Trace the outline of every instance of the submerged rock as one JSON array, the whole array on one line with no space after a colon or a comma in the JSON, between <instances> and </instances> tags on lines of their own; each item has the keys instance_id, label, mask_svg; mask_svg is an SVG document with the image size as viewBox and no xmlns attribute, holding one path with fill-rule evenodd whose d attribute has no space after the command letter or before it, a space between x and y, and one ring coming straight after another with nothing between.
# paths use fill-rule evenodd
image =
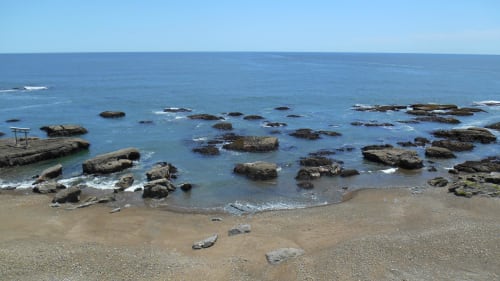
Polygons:
<instances>
[{"instance_id":1,"label":"submerged rock","mask_svg":"<svg viewBox=\"0 0 500 281\"><path fill-rule=\"evenodd\" d=\"M293 136L299 138L311 140L315 140L320 138L320 134L317 132L307 128L301 128L303 129L298 129L294 132L293 132L288 135Z\"/></svg>"},{"instance_id":2,"label":"submerged rock","mask_svg":"<svg viewBox=\"0 0 500 281\"><path fill-rule=\"evenodd\" d=\"M195 114L193 115L186 116L190 119L203 120L222 120L225 118L209 114Z\"/></svg>"},{"instance_id":3,"label":"submerged rock","mask_svg":"<svg viewBox=\"0 0 500 281\"><path fill-rule=\"evenodd\" d=\"M169 107L162 110L165 112L175 113L186 112L190 112L193 110L186 108Z\"/></svg>"},{"instance_id":4,"label":"submerged rock","mask_svg":"<svg viewBox=\"0 0 500 281\"><path fill-rule=\"evenodd\" d=\"M398 148L386 148L382 149L363 150L362 153L365 159L371 161L381 163L387 165L394 166L406 169L419 169L423 167L423 163L422 159L420 159L415 151L402 149Z\"/></svg>"},{"instance_id":5,"label":"submerged rock","mask_svg":"<svg viewBox=\"0 0 500 281\"><path fill-rule=\"evenodd\" d=\"M242 116L244 114L240 112L230 112L226 114L229 116L234 117Z\"/></svg>"},{"instance_id":6,"label":"submerged rock","mask_svg":"<svg viewBox=\"0 0 500 281\"><path fill-rule=\"evenodd\" d=\"M370 122L366 122L354 121L356 122L351 122L351 125L356 126L376 127L386 127L395 126L391 123L384 123Z\"/></svg>"},{"instance_id":7,"label":"submerged rock","mask_svg":"<svg viewBox=\"0 0 500 281\"><path fill-rule=\"evenodd\" d=\"M355 105L353 108L354 110L359 111L378 112L397 111L402 110L407 108L407 106L405 105L379 105L369 106L359 105Z\"/></svg>"},{"instance_id":8,"label":"submerged rock","mask_svg":"<svg viewBox=\"0 0 500 281\"><path fill-rule=\"evenodd\" d=\"M78 125L64 124L66 125L56 125L44 126L40 128L40 130L45 131L49 137L67 136L71 136L85 134L89 131L83 127Z\"/></svg>"},{"instance_id":9,"label":"submerged rock","mask_svg":"<svg viewBox=\"0 0 500 281\"><path fill-rule=\"evenodd\" d=\"M300 181L302 182L298 182L297 185L299 188L306 189L312 189L314 188L314 184L312 182L308 181Z\"/></svg>"},{"instance_id":10,"label":"submerged rock","mask_svg":"<svg viewBox=\"0 0 500 281\"><path fill-rule=\"evenodd\" d=\"M449 118L437 116L425 116L423 117L417 117L416 119L417 121L426 122L433 122L451 124L457 124L462 123L457 119L453 118Z\"/></svg>"},{"instance_id":11,"label":"submerged rock","mask_svg":"<svg viewBox=\"0 0 500 281\"><path fill-rule=\"evenodd\" d=\"M126 148L120 150L104 154L99 155L91 159L86 160L82 165L84 173L89 174L107 174L116 172L121 171L127 168L132 167L133 163L132 161L140 159L140 153L137 149L133 148Z\"/></svg>"},{"instance_id":12,"label":"submerged rock","mask_svg":"<svg viewBox=\"0 0 500 281\"><path fill-rule=\"evenodd\" d=\"M485 127L490 129L499 130L500 132L500 122L495 122L497 123L493 123L486 126Z\"/></svg>"},{"instance_id":13,"label":"submerged rock","mask_svg":"<svg viewBox=\"0 0 500 281\"><path fill-rule=\"evenodd\" d=\"M273 151L278 149L279 143L278 138L274 137L262 136L247 136L238 138L233 142L229 144L223 146L224 149L240 151L251 152L264 152Z\"/></svg>"},{"instance_id":14,"label":"submerged rock","mask_svg":"<svg viewBox=\"0 0 500 281\"><path fill-rule=\"evenodd\" d=\"M291 109L289 107L285 106L279 106L281 107L276 107L275 110L283 111Z\"/></svg>"},{"instance_id":15,"label":"submerged rock","mask_svg":"<svg viewBox=\"0 0 500 281\"><path fill-rule=\"evenodd\" d=\"M216 146L212 145L208 145L204 146L192 149L193 152L199 153L205 155L209 155L213 156L215 155L219 155L220 153L219 149Z\"/></svg>"},{"instance_id":16,"label":"submerged rock","mask_svg":"<svg viewBox=\"0 0 500 281\"><path fill-rule=\"evenodd\" d=\"M242 119L247 120L260 120L265 118L259 115L248 115L246 116Z\"/></svg>"},{"instance_id":17,"label":"submerged rock","mask_svg":"<svg viewBox=\"0 0 500 281\"><path fill-rule=\"evenodd\" d=\"M234 173L246 175L249 178L255 180L267 180L276 178L278 175L277 171L278 167L276 164L272 163L258 161L258 162L238 164L234 167Z\"/></svg>"},{"instance_id":18,"label":"submerged rock","mask_svg":"<svg viewBox=\"0 0 500 281\"><path fill-rule=\"evenodd\" d=\"M219 122L221 123L217 123L212 126L213 128L221 130L232 130L233 128L232 124L228 122Z\"/></svg>"}]
</instances>

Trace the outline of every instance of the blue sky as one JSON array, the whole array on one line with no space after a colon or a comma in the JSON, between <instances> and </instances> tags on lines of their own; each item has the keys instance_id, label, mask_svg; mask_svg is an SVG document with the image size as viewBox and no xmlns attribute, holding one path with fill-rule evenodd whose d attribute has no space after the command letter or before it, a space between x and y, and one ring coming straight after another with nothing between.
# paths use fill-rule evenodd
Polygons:
<instances>
[{"instance_id":1,"label":"blue sky","mask_svg":"<svg viewBox=\"0 0 500 281\"><path fill-rule=\"evenodd\" d=\"M141 1L121 0L0 0L0 53L77 52L152 51L289 51L447 53L500 54L500 0L343 0L247 0L185 0L173 1L145 0Z\"/></svg>"}]
</instances>

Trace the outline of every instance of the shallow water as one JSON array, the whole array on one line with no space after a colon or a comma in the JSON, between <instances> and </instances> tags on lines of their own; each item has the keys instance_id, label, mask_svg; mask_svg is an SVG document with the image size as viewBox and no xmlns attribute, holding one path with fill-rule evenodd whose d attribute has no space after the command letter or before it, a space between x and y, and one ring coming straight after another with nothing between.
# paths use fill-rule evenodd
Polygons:
<instances>
[{"instance_id":1,"label":"shallow water","mask_svg":"<svg viewBox=\"0 0 500 281\"><path fill-rule=\"evenodd\" d=\"M184 208L227 209L231 204L256 209L290 208L324 204L341 201L345 186L350 190L368 186L376 187L425 185L427 179L448 173L446 169L465 160L498 154L498 144L477 145L473 152L458 153L458 159L435 161L438 172L393 170L388 167L364 161L360 149L363 145L409 141L418 136L430 138L431 130L480 126L500 121L500 106L480 106L474 102L500 100L500 56L319 53L108 53L104 54L60 54L0 55L0 132L9 133L9 126L31 127L33 136L46 136L36 128L46 125L72 123L83 125L90 131L83 137L92 143L89 152L24 167L0 170L0 186L19 185L29 188L32 177L45 167L60 162L64 165L64 183L82 182L96 188L111 188L120 174L104 177L81 177L81 162L92 156L126 147L136 147L141 150L142 158L131 171L137 176L134 187L140 187L145 180L144 172L158 161L171 162L180 169L178 183L189 182L196 185L190 193L176 191L165 200L165 204ZM185 116L197 113L208 113L223 116L234 125L234 133L244 135L276 135L281 146L277 152L251 154L222 150L220 156L208 157L193 153L191 149L223 133L211 127L214 121L190 120ZM403 112L374 113L353 111L352 105L430 103L452 103L462 106L479 106L488 112L468 117L458 117L463 123L456 125L434 123L404 124L396 122L413 118ZM337 152L332 158L343 161L346 168L358 169L362 175L350 178L324 178L314 182L316 188L304 191L296 187L295 175L299 168L298 159L321 149L335 149L347 146L355 147L351 152ZM276 162L280 167L278 180L264 182L254 182L231 173L235 163L258 161ZM287 134L300 127L341 132L341 137L324 137L316 141L297 139ZM231 111L262 115L266 120L249 121L222 114ZM357 127L349 124L354 121L366 121L393 122L393 127ZM126 111L125 119L101 119L97 114L106 110ZM192 109L193 113L164 113L165 107L183 107ZM289 126L277 128L266 128L263 121L284 122ZM288 106L292 110L284 111L273 110L279 106ZM12 118L22 119L16 123L3 123ZM298 114L302 118L288 118L288 114ZM142 120L151 120L153 124L138 124ZM415 148L422 157L423 148Z\"/></svg>"}]
</instances>

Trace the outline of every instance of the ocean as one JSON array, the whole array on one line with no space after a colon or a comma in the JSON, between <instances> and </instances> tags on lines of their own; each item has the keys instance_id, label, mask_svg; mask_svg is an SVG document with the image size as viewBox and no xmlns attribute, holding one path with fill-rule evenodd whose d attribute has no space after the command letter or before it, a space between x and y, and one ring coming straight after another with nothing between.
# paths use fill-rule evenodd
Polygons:
<instances>
[{"instance_id":1,"label":"ocean","mask_svg":"<svg viewBox=\"0 0 500 281\"><path fill-rule=\"evenodd\" d=\"M62 182L66 184L84 183L93 188L112 189L119 176L132 171L136 180L130 191L146 182L145 172L157 162L164 161L174 164L179 170L177 184L187 182L195 185L190 192L174 191L161 204L175 208L202 210L230 210L234 207L260 210L298 208L340 202L345 192L368 187L376 188L425 186L428 179L438 176L447 176L447 169L466 160L475 160L498 154L498 144L476 144L474 151L457 153L457 159L428 162L421 147L414 148L425 161L426 167L435 166L438 172L429 172L426 168L414 171L396 169L363 160L360 147L373 144L393 144L402 141L411 141L416 137L434 138L429 134L432 130L481 126L500 121L500 106L484 106L480 102L500 100L500 56L472 55L327 53L77 53L73 54L0 54L0 131L10 136L9 126L32 128L30 136L45 137L42 126L61 124L80 124L90 132L81 136L92 144L88 152L22 167L0 169L0 186L30 187L33 175L56 163L62 163L64 167ZM240 135L275 136L279 138L279 150L267 153L248 153L223 150L219 156L206 156L194 153L192 149L224 133L213 128L214 121L190 120L188 114L207 113L225 117L235 127L232 132ZM485 110L472 116L459 117L461 124L447 124L424 122L416 124L397 122L415 118L403 112L361 112L353 110L353 106L394 104L409 105L416 103L449 103L464 107L476 106ZM360 175L348 178L324 177L314 182L314 188L309 190L299 188L294 178L300 167L299 159L319 150L335 150L329 157L342 162L344 167L358 170ZM82 175L81 163L89 157L127 147L137 147L141 152L141 159L134 167L122 173L99 177ZM279 164L279 175L276 180L255 182L232 172L235 163L266 161ZM336 137L324 136L318 140L305 140L292 137L289 133L300 128L337 131L343 135ZM126 111L126 117L118 119L105 119L98 116L104 110ZM261 115L266 119L251 121L225 115L229 112ZM395 126L367 127L350 125L354 122L390 122ZM169 107L190 108L192 113L170 113L163 110ZM264 126L266 121L287 123L286 127L272 128ZM274 110L280 106L290 107L287 111ZM10 119L20 119L15 123L6 123ZM291 114L301 118L289 118Z\"/></svg>"}]
</instances>

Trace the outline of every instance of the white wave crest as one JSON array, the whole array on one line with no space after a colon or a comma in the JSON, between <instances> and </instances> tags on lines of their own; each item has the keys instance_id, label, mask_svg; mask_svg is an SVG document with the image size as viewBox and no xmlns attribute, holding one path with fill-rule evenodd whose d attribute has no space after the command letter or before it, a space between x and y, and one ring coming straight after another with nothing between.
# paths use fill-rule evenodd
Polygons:
<instances>
[{"instance_id":1,"label":"white wave crest","mask_svg":"<svg viewBox=\"0 0 500 281\"><path fill-rule=\"evenodd\" d=\"M380 170L382 173L389 174L395 173L398 169L399 168L388 168L390 169Z\"/></svg>"},{"instance_id":2,"label":"white wave crest","mask_svg":"<svg viewBox=\"0 0 500 281\"><path fill-rule=\"evenodd\" d=\"M487 106L500 106L500 101L492 100L486 100L488 101L483 101L473 102L474 105Z\"/></svg>"},{"instance_id":3,"label":"white wave crest","mask_svg":"<svg viewBox=\"0 0 500 281\"><path fill-rule=\"evenodd\" d=\"M46 90L49 88L45 86L23 86L22 88L23 90L32 91L42 90Z\"/></svg>"}]
</instances>

